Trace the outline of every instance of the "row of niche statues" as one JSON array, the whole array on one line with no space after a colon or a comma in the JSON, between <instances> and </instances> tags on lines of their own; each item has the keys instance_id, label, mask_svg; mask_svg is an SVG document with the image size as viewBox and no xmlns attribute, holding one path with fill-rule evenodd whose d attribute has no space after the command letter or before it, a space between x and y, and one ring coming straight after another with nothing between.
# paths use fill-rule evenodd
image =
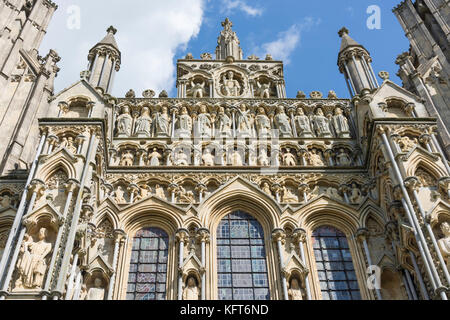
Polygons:
<instances>
[{"instance_id":1,"label":"row of niche statues","mask_svg":"<svg viewBox=\"0 0 450 320\"><path fill-rule=\"evenodd\" d=\"M117 165L125 167L129 167L141 164L149 167L166 166L186 166L191 165L214 166L228 165L237 166L243 166L247 164L251 166L304 166L308 165L313 166L327 166L327 162L324 155L323 151L313 148L305 153L302 159L297 152L289 148L282 148L275 159L268 148L260 147L259 154L255 152L248 152L248 157L246 157L246 152L238 148L232 148L234 150L222 151L222 155L216 153L214 147L205 147L202 153L195 154L182 148L176 149L165 158L162 151L156 148L152 148L148 153L141 153L139 157L133 150L123 150L120 157L112 162L112 165ZM350 166L354 164L350 151L344 148L338 148L327 155L333 159L332 165L345 166Z\"/></svg>"},{"instance_id":2,"label":"row of niche statues","mask_svg":"<svg viewBox=\"0 0 450 320\"><path fill-rule=\"evenodd\" d=\"M268 115L264 108L259 106L254 114L245 104L241 104L231 115L224 107L219 107L217 113L209 113L205 104L201 105L197 114L190 115L187 107L181 107L180 113L176 115L172 129L168 108L165 106L151 114L149 107L143 107L140 116L133 120L128 106L124 106L117 120L117 136L121 138L131 137L148 138L152 137L159 138L166 138L170 136L181 138L191 138L193 133L196 137L205 138L219 137L224 138L236 137L241 138L268 138L278 136L282 138L291 138L295 137L302 138L351 138L351 132L348 118L344 115L343 108L336 107L333 114L325 115L322 108L317 108L314 114L306 115L302 107L297 108L296 114L287 115L283 106L277 106L275 114Z\"/></svg>"}]
</instances>

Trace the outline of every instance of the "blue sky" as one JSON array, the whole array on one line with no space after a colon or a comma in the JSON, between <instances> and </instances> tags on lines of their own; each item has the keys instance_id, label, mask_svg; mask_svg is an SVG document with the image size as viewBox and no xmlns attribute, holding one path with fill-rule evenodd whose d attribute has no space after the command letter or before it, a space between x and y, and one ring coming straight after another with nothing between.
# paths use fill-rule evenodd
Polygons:
<instances>
[{"instance_id":1,"label":"blue sky","mask_svg":"<svg viewBox=\"0 0 450 320\"><path fill-rule=\"evenodd\" d=\"M340 42L337 31L345 25L350 31L350 36L366 47L372 55L375 72L383 70L390 72L392 80L400 84L396 74L398 69L394 62L398 54L408 50L409 44L392 10L401 1L387 0L380 1L368 0L319 0L315 1L293 0L264 1L256 0L134 0L130 2L122 0L77 0L65 1L59 0L59 7L52 21L41 49L41 55L53 47L62 56L61 70L56 82L56 90L61 90L79 79L79 72L87 66L86 58L89 48L104 37L106 28L112 24L119 30L116 37L122 52L122 69L116 76L113 94L122 97L128 89L133 88L138 95L145 89L167 90L171 97L176 96L175 79L175 69L176 59L183 58L189 51L197 58L204 52L214 53L222 22L226 16L232 20L246 58L253 53L264 59L266 53L271 53L274 58L285 60L285 74L288 97L295 98L297 91L301 90L308 94L312 91L321 91L326 95L329 90L335 90L339 97L348 98L349 94L343 76L336 65ZM370 5L378 5L381 10L381 29L369 30L366 22L370 15L366 11ZM79 24L73 27L73 16L79 10Z\"/></svg>"}]
</instances>

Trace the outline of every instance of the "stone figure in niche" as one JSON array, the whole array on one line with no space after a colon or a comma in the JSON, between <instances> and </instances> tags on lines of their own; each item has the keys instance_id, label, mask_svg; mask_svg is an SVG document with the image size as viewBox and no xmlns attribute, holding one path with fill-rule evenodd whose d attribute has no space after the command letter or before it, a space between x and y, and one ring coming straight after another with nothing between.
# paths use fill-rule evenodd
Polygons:
<instances>
[{"instance_id":1,"label":"stone figure in niche","mask_svg":"<svg viewBox=\"0 0 450 320\"><path fill-rule=\"evenodd\" d=\"M170 127L169 124L170 120L169 119L168 108L165 106L163 106L160 113L159 111L154 113L153 116L153 127L154 137L168 137L169 135L169 131Z\"/></svg>"},{"instance_id":2,"label":"stone figure in niche","mask_svg":"<svg viewBox=\"0 0 450 320\"><path fill-rule=\"evenodd\" d=\"M191 81L191 88L189 93L193 95L191 96L194 98L202 98L204 97L206 93L205 88L205 82L203 81L195 83L194 81Z\"/></svg>"},{"instance_id":3,"label":"stone figure in niche","mask_svg":"<svg viewBox=\"0 0 450 320\"><path fill-rule=\"evenodd\" d=\"M124 193L125 195L123 188L120 186L118 186L117 189L114 194L114 198L115 202L119 204L123 204L127 202L126 201L124 197Z\"/></svg>"},{"instance_id":4,"label":"stone figure in niche","mask_svg":"<svg viewBox=\"0 0 450 320\"><path fill-rule=\"evenodd\" d=\"M188 157L185 152L181 149L179 149L177 153L176 152L174 159L175 157L175 164L178 166L186 166L189 164L188 161Z\"/></svg>"},{"instance_id":5,"label":"stone figure in niche","mask_svg":"<svg viewBox=\"0 0 450 320\"><path fill-rule=\"evenodd\" d=\"M175 125L177 136L181 138L189 138L191 137L192 127L192 119L190 116L186 107L182 107L181 110L181 114L179 115Z\"/></svg>"},{"instance_id":6,"label":"stone figure in niche","mask_svg":"<svg viewBox=\"0 0 450 320\"><path fill-rule=\"evenodd\" d=\"M267 150L265 149L261 149L260 152L260 154L258 158L258 164L262 166L269 166L270 164L270 160L267 154Z\"/></svg>"},{"instance_id":7,"label":"stone figure in niche","mask_svg":"<svg viewBox=\"0 0 450 320\"><path fill-rule=\"evenodd\" d=\"M212 155L211 150L208 148L206 148L202 157L203 164L206 166L214 166L215 163L214 159L214 155Z\"/></svg>"},{"instance_id":8,"label":"stone figure in niche","mask_svg":"<svg viewBox=\"0 0 450 320\"><path fill-rule=\"evenodd\" d=\"M270 82L266 83L262 83L262 85L258 80L256 83L258 88L257 91L257 95L262 99L269 99L270 97L270 92L271 84Z\"/></svg>"},{"instance_id":9,"label":"stone figure in niche","mask_svg":"<svg viewBox=\"0 0 450 320\"><path fill-rule=\"evenodd\" d=\"M183 300L199 300L199 291L198 287L197 282L194 276L189 276L187 281L187 285L185 287L183 291Z\"/></svg>"},{"instance_id":10,"label":"stone figure in niche","mask_svg":"<svg viewBox=\"0 0 450 320\"><path fill-rule=\"evenodd\" d=\"M151 136L151 128L152 120L150 116L150 111L148 107L143 107L142 110L140 117L136 120L135 129L135 135L138 137L146 138Z\"/></svg>"},{"instance_id":11,"label":"stone figure in niche","mask_svg":"<svg viewBox=\"0 0 450 320\"><path fill-rule=\"evenodd\" d=\"M285 112L284 107L280 106L278 107L277 108L277 113L274 119L274 123L276 128L279 129L279 133L280 137L285 138L283 137L288 138L292 137L292 128L291 126L289 117L287 116Z\"/></svg>"},{"instance_id":12,"label":"stone figure in niche","mask_svg":"<svg viewBox=\"0 0 450 320\"><path fill-rule=\"evenodd\" d=\"M243 162L242 157L239 151L238 150L234 150L232 155L231 158L231 162L232 166L243 166Z\"/></svg>"},{"instance_id":13,"label":"stone figure in niche","mask_svg":"<svg viewBox=\"0 0 450 320\"><path fill-rule=\"evenodd\" d=\"M131 118L129 107L126 106L122 108L122 114L118 116L117 121L117 129L118 137L127 137L131 136L132 122L132 116Z\"/></svg>"},{"instance_id":14,"label":"stone figure in niche","mask_svg":"<svg viewBox=\"0 0 450 320\"><path fill-rule=\"evenodd\" d=\"M339 152L336 157L338 161L339 165L344 166L350 166L352 162L346 151L342 148L339 151Z\"/></svg>"},{"instance_id":15,"label":"stone figure in niche","mask_svg":"<svg viewBox=\"0 0 450 320\"><path fill-rule=\"evenodd\" d=\"M287 203L294 203L298 202L298 197L293 194L286 186L283 186L282 189L283 193L282 198L282 202Z\"/></svg>"},{"instance_id":16,"label":"stone figure in niche","mask_svg":"<svg viewBox=\"0 0 450 320\"><path fill-rule=\"evenodd\" d=\"M211 115L207 113L207 109L205 105L202 105L200 108L198 117L197 122L198 120L198 133L200 137L208 138L211 137L212 123Z\"/></svg>"},{"instance_id":17,"label":"stone figure in niche","mask_svg":"<svg viewBox=\"0 0 450 320\"><path fill-rule=\"evenodd\" d=\"M343 111L340 107L335 109L335 114L333 117L333 125L335 129L336 133L339 138L350 138L350 128L348 123L348 119L344 116Z\"/></svg>"},{"instance_id":18,"label":"stone figure in niche","mask_svg":"<svg viewBox=\"0 0 450 320\"><path fill-rule=\"evenodd\" d=\"M134 155L130 152L132 151L128 150L127 151L123 153L121 158L120 165L123 166L133 166L134 162Z\"/></svg>"},{"instance_id":19,"label":"stone figure in niche","mask_svg":"<svg viewBox=\"0 0 450 320\"><path fill-rule=\"evenodd\" d=\"M252 135L252 131L254 120L250 112L250 110L247 110L247 106L244 104L242 104L237 111L237 126L238 136L243 138L246 137L251 137Z\"/></svg>"},{"instance_id":20,"label":"stone figure in niche","mask_svg":"<svg viewBox=\"0 0 450 320\"><path fill-rule=\"evenodd\" d=\"M304 112L303 108L298 108L296 114L294 118L295 125L297 132L298 137L303 138L309 138L314 137L312 130L311 125L310 119L304 113Z\"/></svg>"},{"instance_id":21,"label":"stone figure in niche","mask_svg":"<svg viewBox=\"0 0 450 320\"><path fill-rule=\"evenodd\" d=\"M216 128L220 137L231 137L231 130L232 122L230 118L225 112L225 108L223 107L219 107L218 112L218 114L216 118Z\"/></svg>"},{"instance_id":22,"label":"stone figure in niche","mask_svg":"<svg viewBox=\"0 0 450 320\"><path fill-rule=\"evenodd\" d=\"M16 282L16 288L34 289L38 289L42 288L44 278L47 268L46 257L52 250L52 244L47 242L48 232L46 228L40 228L38 235L38 242L33 242L30 236L24 240L23 246L21 248L22 256L18 263L19 278Z\"/></svg>"},{"instance_id":23,"label":"stone figure in niche","mask_svg":"<svg viewBox=\"0 0 450 320\"><path fill-rule=\"evenodd\" d=\"M166 197L164 191L164 189L158 184L156 184L155 187L155 195L157 198L164 199L165 201Z\"/></svg>"},{"instance_id":24,"label":"stone figure in niche","mask_svg":"<svg viewBox=\"0 0 450 320\"><path fill-rule=\"evenodd\" d=\"M333 136L330 129L330 122L328 118L324 116L323 110L319 107L316 112L316 114L313 118L314 128L316 132L317 137L324 138L332 138Z\"/></svg>"},{"instance_id":25,"label":"stone figure in niche","mask_svg":"<svg viewBox=\"0 0 450 320\"><path fill-rule=\"evenodd\" d=\"M264 182L261 189L267 194L272 196L272 192L270 187L268 183L266 182Z\"/></svg>"},{"instance_id":26,"label":"stone figure in niche","mask_svg":"<svg viewBox=\"0 0 450 320\"><path fill-rule=\"evenodd\" d=\"M297 165L297 162L295 156L291 153L291 149L289 148L287 148L285 153L282 156L282 162L284 166L293 166Z\"/></svg>"},{"instance_id":27,"label":"stone figure in niche","mask_svg":"<svg viewBox=\"0 0 450 320\"><path fill-rule=\"evenodd\" d=\"M403 152L408 152L414 148L418 143L418 139L417 138L411 139L407 136L403 136L405 137L402 137L398 140L398 144L402 151Z\"/></svg>"},{"instance_id":28,"label":"stone figure in niche","mask_svg":"<svg viewBox=\"0 0 450 320\"><path fill-rule=\"evenodd\" d=\"M290 288L288 292L289 300L303 300L303 297L301 289L299 283L298 279L294 277L294 278L291 279L290 284Z\"/></svg>"},{"instance_id":29,"label":"stone figure in niche","mask_svg":"<svg viewBox=\"0 0 450 320\"><path fill-rule=\"evenodd\" d=\"M149 197L151 193L151 188L148 186L141 186L140 189L140 193L137 195L136 200L137 201L139 201L145 199Z\"/></svg>"},{"instance_id":30,"label":"stone figure in niche","mask_svg":"<svg viewBox=\"0 0 450 320\"><path fill-rule=\"evenodd\" d=\"M3 194L5 195L0 196L0 208L9 208L11 205L11 197L7 194Z\"/></svg>"},{"instance_id":31,"label":"stone figure in niche","mask_svg":"<svg viewBox=\"0 0 450 320\"><path fill-rule=\"evenodd\" d=\"M343 199L340 195L337 189L332 187L329 187L326 192L327 196L333 199L340 200L338 201L343 201Z\"/></svg>"},{"instance_id":32,"label":"stone figure in niche","mask_svg":"<svg viewBox=\"0 0 450 320\"><path fill-rule=\"evenodd\" d=\"M238 80L234 79L234 72L232 71L228 71L222 78L222 94L227 97L237 97L241 95L241 86Z\"/></svg>"},{"instance_id":33,"label":"stone figure in niche","mask_svg":"<svg viewBox=\"0 0 450 320\"><path fill-rule=\"evenodd\" d=\"M263 107L259 107L257 112L257 116L255 118L255 124L259 139L260 138L269 137L271 134L271 122L269 118L266 114L265 110Z\"/></svg>"},{"instance_id":34,"label":"stone figure in niche","mask_svg":"<svg viewBox=\"0 0 450 320\"><path fill-rule=\"evenodd\" d=\"M356 183L352 183L352 185L349 199L352 204L360 204L362 200L362 194Z\"/></svg>"},{"instance_id":35,"label":"stone figure in niche","mask_svg":"<svg viewBox=\"0 0 450 320\"><path fill-rule=\"evenodd\" d=\"M194 195L192 191L186 191L186 190L183 186L179 186L178 190L177 191L179 202L192 203L195 201Z\"/></svg>"},{"instance_id":36,"label":"stone figure in niche","mask_svg":"<svg viewBox=\"0 0 450 320\"><path fill-rule=\"evenodd\" d=\"M63 137L60 146L61 149L65 148L65 149L73 154L75 154L77 153L77 149L74 144L73 137L69 136L70 137Z\"/></svg>"},{"instance_id":37,"label":"stone figure in niche","mask_svg":"<svg viewBox=\"0 0 450 320\"><path fill-rule=\"evenodd\" d=\"M152 166L160 166L160 161L162 158L161 154L158 152L157 148L153 148L153 150L151 154L150 153L148 157L149 161L149 165Z\"/></svg>"},{"instance_id":38,"label":"stone figure in niche","mask_svg":"<svg viewBox=\"0 0 450 320\"><path fill-rule=\"evenodd\" d=\"M321 155L316 149L312 149L310 153L308 154L308 158L312 166L323 166L325 165Z\"/></svg>"},{"instance_id":39,"label":"stone figure in niche","mask_svg":"<svg viewBox=\"0 0 450 320\"><path fill-rule=\"evenodd\" d=\"M445 222L441 224L441 230L443 234L443 238L438 241L439 248L450 272L450 224L447 222Z\"/></svg>"},{"instance_id":40,"label":"stone figure in niche","mask_svg":"<svg viewBox=\"0 0 450 320\"><path fill-rule=\"evenodd\" d=\"M105 289L101 286L103 285L103 281L99 278L95 278L94 283L94 287L90 288L87 294L85 299L88 300L104 300L105 296Z\"/></svg>"}]
</instances>

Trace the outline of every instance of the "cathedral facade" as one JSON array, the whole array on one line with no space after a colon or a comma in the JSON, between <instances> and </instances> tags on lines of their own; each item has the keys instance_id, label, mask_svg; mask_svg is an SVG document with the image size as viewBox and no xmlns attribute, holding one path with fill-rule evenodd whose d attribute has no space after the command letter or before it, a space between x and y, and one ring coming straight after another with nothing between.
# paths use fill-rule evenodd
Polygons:
<instances>
[{"instance_id":1,"label":"cathedral facade","mask_svg":"<svg viewBox=\"0 0 450 320\"><path fill-rule=\"evenodd\" d=\"M405 0L394 10L411 41L411 51L398 57L403 88L390 80L387 71L375 75L367 49L351 38L346 27L339 31L341 42L337 65L347 84L352 99L340 99L333 93L311 92L308 97L300 90L295 100L286 96L283 63L270 56L245 58L231 20L223 21L215 54L205 53L197 59L190 54L177 62L177 98L169 98L167 92L144 91L141 98L131 89L123 98L110 95L114 80L121 67L121 52L115 39L116 29L110 26L105 37L88 52L88 69L81 72L79 81L58 93L52 87L58 71L59 55L53 51L42 57L38 49L57 4L49 0L1 0L0 9L0 126L4 139L0 144L0 300L362 300L447 300L450 293L450 182L448 121L450 68L448 59L449 3L443 0Z\"/></svg>"}]
</instances>

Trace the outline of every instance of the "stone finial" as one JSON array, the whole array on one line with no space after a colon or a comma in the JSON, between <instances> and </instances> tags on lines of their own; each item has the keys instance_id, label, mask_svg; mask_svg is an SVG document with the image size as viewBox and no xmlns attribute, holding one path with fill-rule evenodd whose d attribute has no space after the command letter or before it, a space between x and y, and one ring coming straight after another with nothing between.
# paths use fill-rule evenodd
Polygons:
<instances>
[{"instance_id":1,"label":"stone finial","mask_svg":"<svg viewBox=\"0 0 450 320\"><path fill-rule=\"evenodd\" d=\"M337 95L336 95L335 91L331 90L332 91L329 91L328 95L328 99L337 99Z\"/></svg>"},{"instance_id":2,"label":"stone finial","mask_svg":"<svg viewBox=\"0 0 450 320\"><path fill-rule=\"evenodd\" d=\"M222 21L222 26L225 28L230 28L234 25L233 24L229 18L227 17L223 23Z\"/></svg>"},{"instance_id":3,"label":"stone finial","mask_svg":"<svg viewBox=\"0 0 450 320\"><path fill-rule=\"evenodd\" d=\"M135 93L133 89L131 89L126 93L125 97L130 99L134 99L136 97Z\"/></svg>"},{"instance_id":4,"label":"stone finial","mask_svg":"<svg viewBox=\"0 0 450 320\"><path fill-rule=\"evenodd\" d=\"M193 60L194 59L192 53L189 53L185 56L185 60Z\"/></svg>"},{"instance_id":5,"label":"stone finial","mask_svg":"<svg viewBox=\"0 0 450 320\"><path fill-rule=\"evenodd\" d=\"M302 91L298 91L297 94L296 98L299 99L304 99L306 98L306 94Z\"/></svg>"},{"instance_id":6,"label":"stone finial","mask_svg":"<svg viewBox=\"0 0 450 320\"><path fill-rule=\"evenodd\" d=\"M145 98L153 98L155 96L155 92L153 90L149 89L144 91L143 90L142 96Z\"/></svg>"},{"instance_id":7,"label":"stone finial","mask_svg":"<svg viewBox=\"0 0 450 320\"><path fill-rule=\"evenodd\" d=\"M273 60L273 56L271 54L267 54L265 58L266 61L272 61Z\"/></svg>"},{"instance_id":8,"label":"stone finial","mask_svg":"<svg viewBox=\"0 0 450 320\"><path fill-rule=\"evenodd\" d=\"M159 93L159 98L168 98L168 94L166 90L162 90L160 94Z\"/></svg>"},{"instance_id":9,"label":"stone finial","mask_svg":"<svg viewBox=\"0 0 450 320\"><path fill-rule=\"evenodd\" d=\"M380 78L384 81L389 80L390 76L389 72L385 71L380 71L382 72L378 72L380 73L378 74Z\"/></svg>"},{"instance_id":10,"label":"stone finial","mask_svg":"<svg viewBox=\"0 0 450 320\"><path fill-rule=\"evenodd\" d=\"M212 60L212 55L209 53L204 53L200 55L201 59L204 60Z\"/></svg>"},{"instance_id":11,"label":"stone finial","mask_svg":"<svg viewBox=\"0 0 450 320\"><path fill-rule=\"evenodd\" d=\"M314 91L310 93L310 98L315 99L321 99L323 98L323 94L319 91Z\"/></svg>"},{"instance_id":12,"label":"stone finial","mask_svg":"<svg viewBox=\"0 0 450 320\"><path fill-rule=\"evenodd\" d=\"M338 33L341 38L345 35L348 35L349 34L349 30L345 27L341 28L343 29L340 29Z\"/></svg>"},{"instance_id":13,"label":"stone finial","mask_svg":"<svg viewBox=\"0 0 450 320\"><path fill-rule=\"evenodd\" d=\"M112 26L110 26L107 30L108 33L112 33L114 36L117 32L117 29Z\"/></svg>"}]
</instances>

